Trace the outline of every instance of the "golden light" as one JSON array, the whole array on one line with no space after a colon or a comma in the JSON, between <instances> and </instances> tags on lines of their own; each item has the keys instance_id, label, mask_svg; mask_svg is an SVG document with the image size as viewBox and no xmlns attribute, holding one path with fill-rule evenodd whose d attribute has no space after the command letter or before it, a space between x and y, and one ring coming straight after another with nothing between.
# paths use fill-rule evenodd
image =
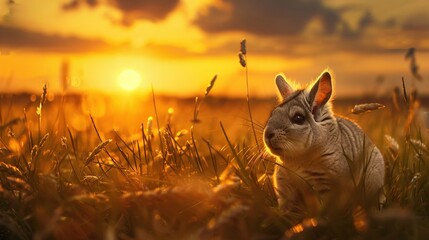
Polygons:
<instances>
[{"instance_id":1,"label":"golden light","mask_svg":"<svg viewBox=\"0 0 429 240\"><path fill-rule=\"evenodd\" d=\"M140 86L141 82L141 78L140 74L136 71L131 69L127 69L127 70L122 71L118 77L118 83L121 88L125 90L130 91L134 90Z\"/></svg>"}]
</instances>

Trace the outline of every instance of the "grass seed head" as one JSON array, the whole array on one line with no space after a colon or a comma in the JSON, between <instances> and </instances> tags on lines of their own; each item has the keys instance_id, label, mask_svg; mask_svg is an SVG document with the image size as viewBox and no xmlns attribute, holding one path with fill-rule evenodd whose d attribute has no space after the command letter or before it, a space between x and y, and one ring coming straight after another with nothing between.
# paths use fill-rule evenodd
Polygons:
<instances>
[{"instance_id":1,"label":"grass seed head","mask_svg":"<svg viewBox=\"0 0 429 240\"><path fill-rule=\"evenodd\" d=\"M410 183L413 184L417 183L421 177L421 174L419 173L415 173L413 177L414 178L412 178Z\"/></svg>"},{"instance_id":2,"label":"grass seed head","mask_svg":"<svg viewBox=\"0 0 429 240\"><path fill-rule=\"evenodd\" d=\"M176 141L182 137L188 134L188 130L187 129L183 129L177 132L175 137Z\"/></svg>"},{"instance_id":3,"label":"grass seed head","mask_svg":"<svg viewBox=\"0 0 429 240\"><path fill-rule=\"evenodd\" d=\"M2 175L6 175L14 177L21 177L23 176L21 171L16 167L12 165L8 164L4 162L0 162L0 171Z\"/></svg>"},{"instance_id":4,"label":"grass seed head","mask_svg":"<svg viewBox=\"0 0 429 240\"><path fill-rule=\"evenodd\" d=\"M9 176L5 178L8 180L3 183L7 183L2 186L11 191L18 190L16 191L30 192L31 190L30 186L21 178Z\"/></svg>"},{"instance_id":5,"label":"grass seed head","mask_svg":"<svg viewBox=\"0 0 429 240\"><path fill-rule=\"evenodd\" d=\"M169 109L168 107L167 114L167 122L169 126L172 122L174 112L174 108L170 107Z\"/></svg>"},{"instance_id":6,"label":"grass seed head","mask_svg":"<svg viewBox=\"0 0 429 240\"><path fill-rule=\"evenodd\" d=\"M246 39L243 39L240 43L240 52L244 55L246 55L247 51L246 44Z\"/></svg>"},{"instance_id":7,"label":"grass seed head","mask_svg":"<svg viewBox=\"0 0 429 240\"><path fill-rule=\"evenodd\" d=\"M48 85L44 84L43 89L41 96L41 98L39 104L39 105L36 110L36 114L40 116L42 112L43 105L45 104L47 97L47 86Z\"/></svg>"},{"instance_id":8,"label":"grass seed head","mask_svg":"<svg viewBox=\"0 0 429 240\"><path fill-rule=\"evenodd\" d=\"M67 146L67 138L63 136L62 138L61 136L61 145L65 147Z\"/></svg>"},{"instance_id":9,"label":"grass seed head","mask_svg":"<svg viewBox=\"0 0 429 240\"><path fill-rule=\"evenodd\" d=\"M94 149L85 160L85 164L89 164L93 159L94 161L95 156L101 152L112 140L113 139L109 139L101 143L95 148Z\"/></svg>"},{"instance_id":10,"label":"grass seed head","mask_svg":"<svg viewBox=\"0 0 429 240\"><path fill-rule=\"evenodd\" d=\"M15 134L11 127L9 127L8 130L8 137L12 138L15 137Z\"/></svg>"},{"instance_id":11,"label":"grass seed head","mask_svg":"<svg viewBox=\"0 0 429 240\"><path fill-rule=\"evenodd\" d=\"M215 232L220 229L222 229L227 226L230 226L237 223L237 220L241 219L244 215L245 216L250 209L249 207L237 202L224 211L216 218L211 220L208 224L207 229L210 231Z\"/></svg>"},{"instance_id":12,"label":"grass seed head","mask_svg":"<svg viewBox=\"0 0 429 240\"><path fill-rule=\"evenodd\" d=\"M46 133L41 140L39 144L39 148L42 148L49 136L49 133Z\"/></svg>"},{"instance_id":13,"label":"grass seed head","mask_svg":"<svg viewBox=\"0 0 429 240\"><path fill-rule=\"evenodd\" d=\"M45 104L47 97L47 86L48 85L44 84L42 93L40 101L40 106L43 106Z\"/></svg>"},{"instance_id":14,"label":"grass seed head","mask_svg":"<svg viewBox=\"0 0 429 240\"><path fill-rule=\"evenodd\" d=\"M195 124L198 123L202 122L201 121L198 117L199 112L199 108L200 104L199 99L198 97L195 97L195 101L193 119L190 121Z\"/></svg>"},{"instance_id":15,"label":"grass seed head","mask_svg":"<svg viewBox=\"0 0 429 240\"><path fill-rule=\"evenodd\" d=\"M214 85L217 78L217 73L212 79L207 87L205 91L205 96L207 96L210 92Z\"/></svg>"},{"instance_id":16,"label":"grass seed head","mask_svg":"<svg viewBox=\"0 0 429 240\"><path fill-rule=\"evenodd\" d=\"M74 196L68 201L75 202L82 202L91 205L105 204L109 202L109 198L105 194L99 193L95 194L83 194Z\"/></svg>"},{"instance_id":17,"label":"grass seed head","mask_svg":"<svg viewBox=\"0 0 429 240\"><path fill-rule=\"evenodd\" d=\"M369 112L375 110L384 108L385 106L381 104L377 103L364 103L366 104L361 104L355 105L353 109L350 111L354 114L360 114L365 112Z\"/></svg>"},{"instance_id":18,"label":"grass seed head","mask_svg":"<svg viewBox=\"0 0 429 240\"><path fill-rule=\"evenodd\" d=\"M386 144L388 150L395 159L397 155L398 157L399 149L399 145L397 141L392 137L391 136L386 134L385 136L384 134L384 140Z\"/></svg>"},{"instance_id":19,"label":"grass seed head","mask_svg":"<svg viewBox=\"0 0 429 240\"><path fill-rule=\"evenodd\" d=\"M92 184L96 184L100 182L100 178L96 176L92 175L86 175L88 176L84 176L84 178L82 180L83 183Z\"/></svg>"},{"instance_id":20,"label":"grass seed head","mask_svg":"<svg viewBox=\"0 0 429 240\"><path fill-rule=\"evenodd\" d=\"M426 145L427 144L425 144L420 140L411 138L410 140L409 140L412 145L414 145L414 147L416 147L419 152L419 150L428 151L428 149Z\"/></svg>"},{"instance_id":21,"label":"grass seed head","mask_svg":"<svg viewBox=\"0 0 429 240\"><path fill-rule=\"evenodd\" d=\"M150 138L153 137L153 129L152 131L153 123L153 117L151 116L149 116L147 120L147 134Z\"/></svg>"},{"instance_id":22,"label":"grass seed head","mask_svg":"<svg viewBox=\"0 0 429 240\"><path fill-rule=\"evenodd\" d=\"M38 145L34 145L30 153L31 155L31 159L34 160L38 153L39 148Z\"/></svg>"},{"instance_id":23,"label":"grass seed head","mask_svg":"<svg viewBox=\"0 0 429 240\"><path fill-rule=\"evenodd\" d=\"M239 61L242 67L246 67L247 63L245 57L245 55L241 52L238 53Z\"/></svg>"}]
</instances>

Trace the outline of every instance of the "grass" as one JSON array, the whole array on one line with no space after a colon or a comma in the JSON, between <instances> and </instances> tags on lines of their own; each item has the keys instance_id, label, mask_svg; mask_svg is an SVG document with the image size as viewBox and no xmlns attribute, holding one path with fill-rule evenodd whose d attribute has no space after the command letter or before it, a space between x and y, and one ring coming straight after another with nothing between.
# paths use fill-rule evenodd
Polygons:
<instances>
[{"instance_id":1,"label":"grass","mask_svg":"<svg viewBox=\"0 0 429 240\"><path fill-rule=\"evenodd\" d=\"M51 102L47 101L45 88L39 104L11 95L2 95L0 114L0 239L288 239L421 239L429 234L429 151L426 138L428 130L419 123L420 106L407 100L399 110L388 102L385 109L354 116L349 114L350 107L339 102L336 111L345 114L358 122L381 149L386 163L386 201L381 212L353 202L357 197L350 188L339 189L335 200L325 205L314 203L311 210L285 215L278 208L271 177L276 163L272 157L260 153L254 138L257 132L259 141L262 134L262 124L274 102L252 102L254 117L244 129L237 130L234 121L237 117L224 114L235 102L218 102L207 95L194 103L172 102L182 109L162 114L156 110L168 109L152 94L152 101L144 105L146 109L138 110L130 103L131 109L112 108L101 117L90 116L76 105L85 105L85 96L73 97L64 96ZM137 112L148 114L151 103L156 117L149 117L146 124L139 122L146 117L131 115ZM251 106L243 100L242 109Z\"/></svg>"}]
</instances>

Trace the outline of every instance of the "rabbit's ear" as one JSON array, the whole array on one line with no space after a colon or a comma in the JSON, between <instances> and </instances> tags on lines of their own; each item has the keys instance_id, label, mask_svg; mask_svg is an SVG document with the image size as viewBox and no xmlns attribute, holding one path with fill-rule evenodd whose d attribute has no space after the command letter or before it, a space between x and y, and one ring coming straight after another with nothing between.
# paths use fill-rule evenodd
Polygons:
<instances>
[{"instance_id":1,"label":"rabbit's ear","mask_svg":"<svg viewBox=\"0 0 429 240\"><path fill-rule=\"evenodd\" d=\"M293 88L288 84L283 74L278 74L275 79L277 87L278 87L279 92L283 98L285 98L289 96L290 94L294 92Z\"/></svg>"},{"instance_id":2,"label":"rabbit's ear","mask_svg":"<svg viewBox=\"0 0 429 240\"><path fill-rule=\"evenodd\" d=\"M312 112L315 113L317 109L320 109L323 105L327 103L330 98L332 94L332 83L331 76L329 72L323 72L317 81L313 86L310 91L309 98L310 98L310 102L312 105Z\"/></svg>"}]
</instances>

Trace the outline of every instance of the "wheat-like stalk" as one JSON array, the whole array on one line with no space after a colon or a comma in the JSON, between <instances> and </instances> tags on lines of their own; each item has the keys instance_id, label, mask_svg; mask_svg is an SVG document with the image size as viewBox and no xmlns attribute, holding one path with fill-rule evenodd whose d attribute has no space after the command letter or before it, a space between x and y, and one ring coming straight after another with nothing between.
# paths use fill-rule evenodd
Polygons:
<instances>
[{"instance_id":1,"label":"wheat-like stalk","mask_svg":"<svg viewBox=\"0 0 429 240\"><path fill-rule=\"evenodd\" d=\"M99 154L112 140L113 139L109 139L101 143L96 147L94 149L84 161L86 165L93 161L97 154Z\"/></svg>"},{"instance_id":2,"label":"wheat-like stalk","mask_svg":"<svg viewBox=\"0 0 429 240\"><path fill-rule=\"evenodd\" d=\"M217 78L217 73L212 79L207 87L205 91L205 96L207 96L209 94L215 83Z\"/></svg>"},{"instance_id":3,"label":"wheat-like stalk","mask_svg":"<svg viewBox=\"0 0 429 240\"><path fill-rule=\"evenodd\" d=\"M38 145L34 145L31 150L30 153L30 154L32 161L34 161L39 151L39 149Z\"/></svg>"},{"instance_id":4,"label":"wheat-like stalk","mask_svg":"<svg viewBox=\"0 0 429 240\"><path fill-rule=\"evenodd\" d=\"M378 103L364 103L366 104L361 104L355 105L353 109L352 108L351 113L356 114L362 114L360 113L368 112L384 108L386 106Z\"/></svg>"},{"instance_id":5,"label":"wheat-like stalk","mask_svg":"<svg viewBox=\"0 0 429 240\"><path fill-rule=\"evenodd\" d=\"M146 129L147 135L149 138L150 140L153 136L153 117L151 116L149 116L147 120Z\"/></svg>"},{"instance_id":6,"label":"wheat-like stalk","mask_svg":"<svg viewBox=\"0 0 429 240\"><path fill-rule=\"evenodd\" d=\"M18 190L16 191L21 191L29 193L31 190L30 186L21 178L17 177L8 176L7 178L6 176L7 181L3 181L3 186L7 189L11 191Z\"/></svg>"},{"instance_id":7,"label":"wheat-like stalk","mask_svg":"<svg viewBox=\"0 0 429 240\"><path fill-rule=\"evenodd\" d=\"M418 150L422 150L428 152L428 149L425 143L422 142L422 141L418 139L410 138L409 140L412 145L414 145L417 149Z\"/></svg>"},{"instance_id":8,"label":"wheat-like stalk","mask_svg":"<svg viewBox=\"0 0 429 240\"><path fill-rule=\"evenodd\" d=\"M385 136L384 134L384 140L386 144L387 148L392 156L395 158L398 156L399 150L399 145L397 141L391 136L386 134Z\"/></svg>"},{"instance_id":9,"label":"wheat-like stalk","mask_svg":"<svg viewBox=\"0 0 429 240\"><path fill-rule=\"evenodd\" d=\"M22 173L18 168L14 166L4 162L0 162L0 173L4 174L9 176L22 178Z\"/></svg>"},{"instance_id":10,"label":"wheat-like stalk","mask_svg":"<svg viewBox=\"0 0 429 240\"><path fill-rule=\"evenodd\" d=\"M207 236L214 236L224 229L230 228L237 224L238 221L243 221L250 210L249 206L247 206L239 202L235 202L225 210L223 210L219 216L211 219L208 223L205 229L202 233L202 238L205 238Z\"/></svg>"},{"instance_id":11,"label":"wheat-like stalk","mask_svg":"<svg viewBox=\"0 0 429 240\"><path fill-rule=\"evenodd\" d=\"M39 141L41 137L41 133L42 117L42 109L46 101L47 97L47 86L48 85L44 84L41 97L40 100L39 105L36 110L36 113L39 117L38 126L39 129L38 136Z\"/></svg>"},{"instance_id":12,"label":"wheat-like stalk","mask_svg":"<svg viewBox=\"0 0 429 240\"><path fill-rule=\"evenodd\" d=\"M40 141L39 144L39 148L42 148L44 145L49 136L49 133L46 133Z\"/></svg>"},{"instance_id":13,"label":"wheat-like stalk","mask_svg":"<svg viewBox=\"0 0 429 240\"><path fill-rule=\"evenodd\" d=\"M96 184L100 182L100 178L96 176L92 175L87 175L82 179L82 183L95 184Z\"/></svg>"},{"instance_id":14,"label":"wheat-like stalk","mask_svg":"<svg viewBox=\"0 0 429 240\"><path fill-rule=\"evenodd\" d=\"M239 62L242 67L246 67L247 65L246 58L245 60L245 55L241 52L238 53L239 61Z\"/></svg>"},{"instance_id":15,"label":"wheat-like stalk","mask_svg":"<svg viewBox=\"0 0 429 240\"><path fill-rule=\"evenodd\" d=\"M104 204L108 204L110 200L108 196L104 194L100 193L91 193L89 194L84 194L76 195L69 199L70 202L82 202L93 205Z\"/></svg>"}]
</instances>

